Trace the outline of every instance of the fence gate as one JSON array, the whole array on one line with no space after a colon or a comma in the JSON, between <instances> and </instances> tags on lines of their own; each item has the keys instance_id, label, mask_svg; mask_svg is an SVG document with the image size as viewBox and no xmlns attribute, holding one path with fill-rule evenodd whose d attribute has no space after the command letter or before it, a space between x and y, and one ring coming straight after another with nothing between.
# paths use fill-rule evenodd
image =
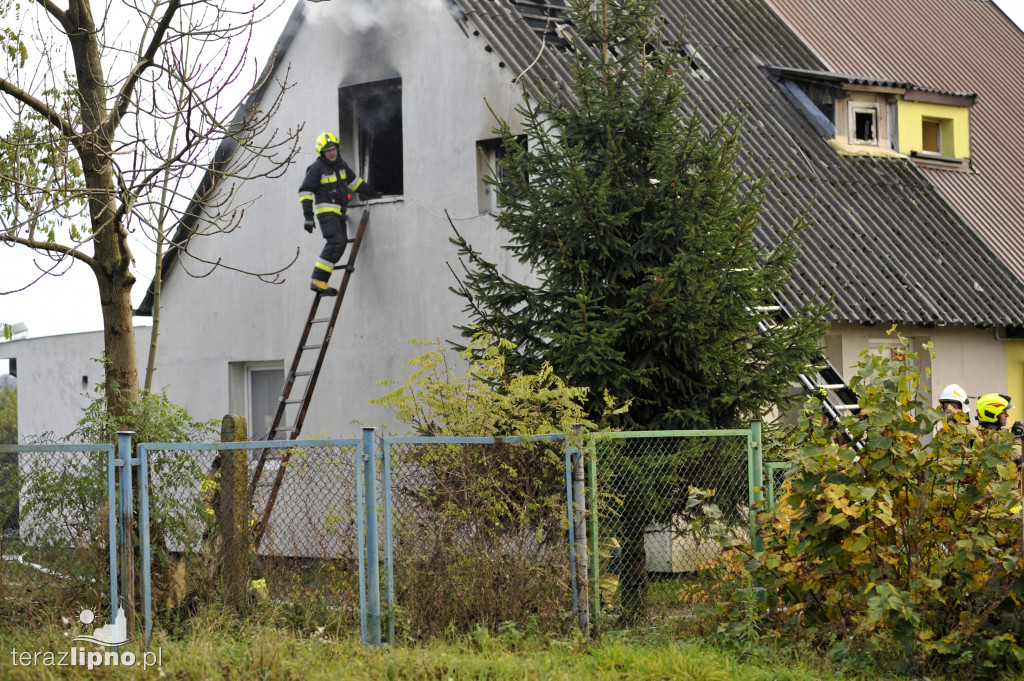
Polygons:
<instances>
[{"instance_id":1,"label":"fence gate","mask_svg":"<svg viewBox=\"0 0 1024 681\"><path fill-rule=\"evenodd\" d=\"M763 498L761 423L754 420L748 429L600 433L590 437L587 454L594 471L590 478L590 572L593 621L599 625L611 617L628 625L660 617L683 616L678 600L679 590L703 570L722 567L719 545L692 528L704 516L700 506L692 503L695 488L717 506L729 531L758 543L754 522L754 508Z\"/></svg>"}]
</instances>

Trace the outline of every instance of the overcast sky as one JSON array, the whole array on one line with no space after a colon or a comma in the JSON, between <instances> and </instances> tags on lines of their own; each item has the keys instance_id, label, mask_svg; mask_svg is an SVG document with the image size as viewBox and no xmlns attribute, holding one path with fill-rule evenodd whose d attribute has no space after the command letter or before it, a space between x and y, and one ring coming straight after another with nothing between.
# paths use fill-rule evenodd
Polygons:
<instances>
[{"instance_id":1,"label":"overcast sky","mask_svg":"<svg viewBox=\"0 0 1024 681\"><path fill-rule=\"evenodd\" d=\"M24 291L11 292L29 285L35 278L39 270L34 261L46 265L46 259L22 247L11 248L0 246L0 321L14 324L20 322L27 324L30 337L98 330L102 328L99 302L95 281L84 265L76 264L61 277L45 277ZM285 0L285 6L278 10L274 21L263 21L256 37L259 46L252 52L262 65L271 51L283 24L297 0ZM996 0L996 4L1019 26L1024 25L1024 0ZM141 248L135 255L143 272L152 271L153 256ZM137 306L145 295L148 285L140 271L140 280L133 289L133 304ZM0 359L0 375L7 372L6 360ZM0 342L0 357L5 353Z\"/></svg>"}]
</instances>

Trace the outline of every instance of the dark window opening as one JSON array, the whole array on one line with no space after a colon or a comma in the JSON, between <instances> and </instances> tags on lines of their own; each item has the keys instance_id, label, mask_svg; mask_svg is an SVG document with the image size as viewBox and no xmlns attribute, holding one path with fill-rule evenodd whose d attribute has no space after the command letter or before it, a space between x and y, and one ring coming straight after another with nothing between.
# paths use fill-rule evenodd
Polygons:
<instances>
[{"instance_id":1,"label":"dark window opening","mask_svg":"<svg viewBox=\"0 0 1024 681\"><path fill-rule=\"evenodd\" d=\"M855 139L860 142L876 142L876 137L875 129L876 125L874 112L868 111L856 111L854 115L855 119Z\"/></svg>"},{"instance_id":2,"label":"dark window opening","mask_svg":"<svg viewBox=\"0 0 1024 681\"><path fill-rule=\"evenodd\" d=\"M392 79L368 84L344 87L339 90L339 102L342 155L359 175L374 189L386 195L400 195L404 192L401 79Z\"/></svg>"},{"instance_id":3,"label":"dark window opening","mask_svg":"<svg viewBox=\"0 0 1024 681\"><path fill-rule=\"evenodd\" d=\"M498 210L495 186L485 180L490 178L499 183L507 192L511 193L513 189L511 179L506 176L506 168L503 162L508 151L502 138L494 138L477 142L478 207L481 213L494 212ZM526 135L521 135L516 137L517 142L525 148L526 144Z\"/></svg>"},{"instance_id":4,"label":"dark window opening","mask_svg":"<svg viewBox=\"0 0 1024 681\"><path fill-rule=\"evenodd\" d=\"M922 120L922 151L938 154L942 152L941 135L941 127L939 121L931 120Z\"/></svg>"}]
</instances>

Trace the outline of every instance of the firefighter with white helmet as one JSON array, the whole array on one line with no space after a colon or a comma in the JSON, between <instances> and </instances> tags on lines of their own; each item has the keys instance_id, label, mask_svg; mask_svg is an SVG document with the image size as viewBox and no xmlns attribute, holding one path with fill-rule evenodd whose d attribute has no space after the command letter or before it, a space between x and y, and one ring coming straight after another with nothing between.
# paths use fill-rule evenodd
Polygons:
<instances>
[{"instance_id":1,"label":"firefighter with white helmet","mask_svg":"<svg viewBox=\"0 0 1024 681\"><path fill-rule=\"evenodd\" d=\"M939 397L940 408L947 414L947 420L955 420L957 412L963 413L969 421L969 398L965 390L959 384L950 384L945 387Z\"/></svg>"}]
</instances>

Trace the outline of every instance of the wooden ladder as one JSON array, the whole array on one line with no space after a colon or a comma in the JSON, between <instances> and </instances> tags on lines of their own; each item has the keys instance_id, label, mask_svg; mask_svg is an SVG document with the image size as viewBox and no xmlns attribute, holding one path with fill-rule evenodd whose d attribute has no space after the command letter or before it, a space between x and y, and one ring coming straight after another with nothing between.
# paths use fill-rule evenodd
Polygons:
<instances>
[{"instance_id":1,"label":"wooden ladder","mask_svg":"<svg viewBox=\"0 0 1024 681\"><path fill-rule=\"evenodd\" d=\"M364 208L354 240L350 240L352 246L330 317L317 317L318 309L325 296L315 294L300 340L284 384L272 425L266 436L266 440L295 440L299 437L327 351L342 303L344 299L369 219L369 210ZM251 506L258 487L271 487L265 508L261 516L256 541L257 548L270 518L292 450L286 450L283 455L277 454L278 450L262 449L252 478L249 491L249 502ZM272 482L261 481L268 461L276 461L278 465ZM315 365L311 368L299 371L304 354L316 352ZM289 407L297 407L295 418L291 425L284 425ZM324 328L324 335L312 334L314 328Z\"/></svg>"}]
</instances>

